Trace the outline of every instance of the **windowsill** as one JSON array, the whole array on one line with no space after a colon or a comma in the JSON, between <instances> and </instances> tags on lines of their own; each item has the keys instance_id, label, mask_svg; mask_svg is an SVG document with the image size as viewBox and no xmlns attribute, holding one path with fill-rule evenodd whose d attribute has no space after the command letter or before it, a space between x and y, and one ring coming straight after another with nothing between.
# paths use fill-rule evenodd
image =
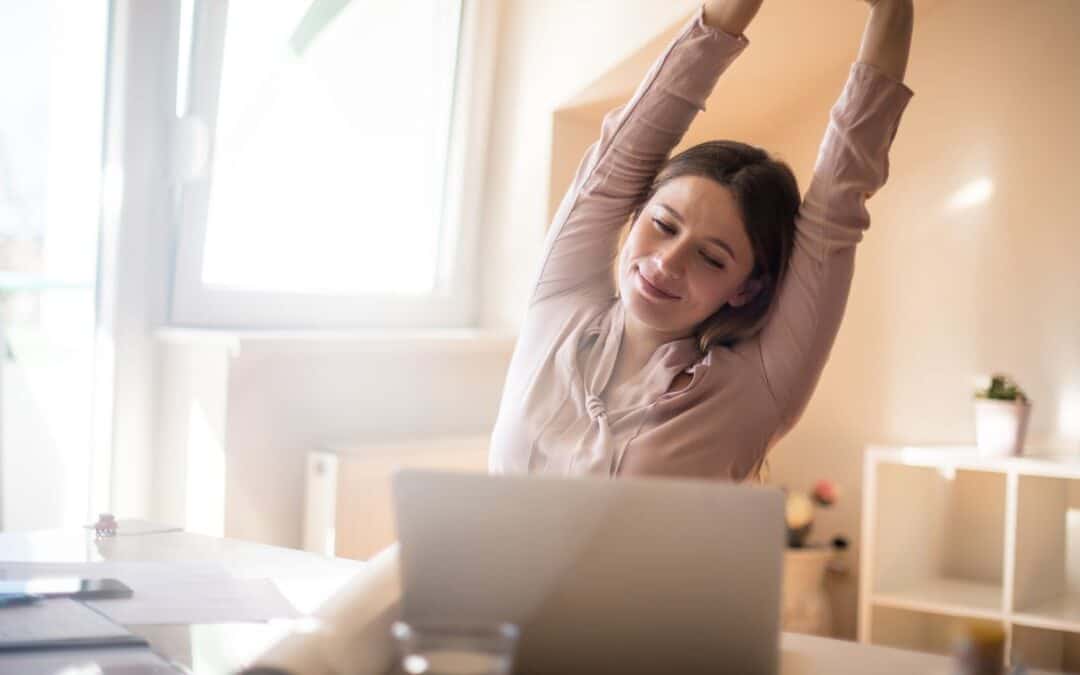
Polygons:
<instances>
[{"instance_id":1,"label":"windowsill","mask_svg":"<svg viewBox=\"0 0 1080 675\"><path fill-rule=\"evenodd\" d=\"M314 330L212 329L169 326L155 330L154 336L159 342L175 345L202 346L218 346L229 350L234 354L242 350L269 348L273 350L308 349L315 347L347 348L351 350L376 353L425 352L470 353L512 351L516 340L513 334L477 329L448 329L388 331L366 330Z\"/></svg>"}]
</instances>

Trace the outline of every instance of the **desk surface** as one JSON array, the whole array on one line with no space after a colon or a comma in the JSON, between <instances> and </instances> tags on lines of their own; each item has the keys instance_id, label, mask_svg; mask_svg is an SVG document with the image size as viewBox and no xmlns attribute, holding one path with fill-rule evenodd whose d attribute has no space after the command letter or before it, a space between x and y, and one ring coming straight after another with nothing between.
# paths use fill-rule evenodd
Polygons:
<instances>
[{"instance_id":1,"label":"desk surface","mask_svg":"<svg viewBox=\"0 0 1080 675\"><path fill-rule=\"evenodd\" d=\"M96 539L92 530L74 529L0 533L0 562L203 561L221 563L234 578L270 578L280 591L302 614L312 612L365 566L363 562L322 556L302 551L250 542L177 531ZM127 625L129 630L145 638L160 655L188 669L201 673L227 673L240 668L288 630L288 624L275 625L264 623L223 623L194 625ZM0 673L5 671L0 658Z\"/></svg>"},{"instance_id":2,"label":"desk surface","mask_svg":"<svg viewBox=\"0 0 1080 675\"><path fill-rule=\"evenodd\" d=\"M362 562L326 557L292 549L176 531L98 539L88 530L57 530L22 533L0 533L0 561L57 562L200 560L220 562L238 578L267 578L286 581L278 587L300 612L311 612L365 566ZM280 636L281 627L270 624L238 623L230 624L129 626L130 630L146 638L158 653L177 664L200 673L224 673L240 668ZM950 671L950 659L940 656L787 633L782 635L781 675L804 675L826 673L832 675L876 673L881 675L918 673L947 675Z\"/></svg>"}]
</instances>

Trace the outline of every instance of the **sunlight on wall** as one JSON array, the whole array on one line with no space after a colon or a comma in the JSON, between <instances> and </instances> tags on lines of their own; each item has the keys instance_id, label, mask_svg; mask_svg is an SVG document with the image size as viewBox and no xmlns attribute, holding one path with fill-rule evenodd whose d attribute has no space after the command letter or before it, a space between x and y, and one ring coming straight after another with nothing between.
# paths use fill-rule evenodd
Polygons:
<instances>
[{"instance_id":1,"label":"sunlight on wall","mask_svg":"<svg viewBox=\"0 0 1080 675\"><path fill-rule=\"evenodd\" d=\"M1065 387L1061 394L1058 409L1058 431L1063 441L1080 445L1080 385L1072 385Z\"/></svg>"},{"instance_id":2,"label":"sunlight on wall","mask_svg":"<svg viewBox=\"0 0 1080 675\"><path fill-rule=\"evenodd\" d=\"M194 400L189 407L187 462L186 529L191 532L216 536L224 536L225 496L225 460L222 440L211 425L204 407Z\"/></svg>"},{"instance_id":3,"label":"sunlight on wall","mask_svg":"<svg viewBox=\"0 0 1080 675\"><path fill-rule=\"evenodd\" d=\"M985 202L992 196L994 187L993 182L988 178L984 177L972 181L954 193L950 198L948 202L949 209L957 210L969 208Z\"/></svg>"}]
</instances>

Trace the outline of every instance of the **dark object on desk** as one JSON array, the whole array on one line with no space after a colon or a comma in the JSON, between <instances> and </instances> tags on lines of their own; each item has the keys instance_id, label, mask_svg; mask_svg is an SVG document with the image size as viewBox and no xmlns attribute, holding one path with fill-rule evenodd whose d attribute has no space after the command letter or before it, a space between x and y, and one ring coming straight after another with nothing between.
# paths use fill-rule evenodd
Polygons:
<instances>
[{"instance_id":1,"label":"dark object on desk","mask_svg":"<svg viewBox=\"0 0 1080 675\"><path fill-rule=\"evenodd\" d=\"M11 594L4 593L0 595L0 610L7 607L22 606L35 603L43 599L41 596L21 593Z\"/></svg>"},{"instance_id":2,"label":"dark object on desk","mask_svg":"<svg viewBox=\"0 0 1080 675\"><path fill-rule=\"evenodd\" d=\"M26 604L36 599L58 597L69 597L82 600L127 598L133 595L132 588L113 578L89 579L74 577L42 577L18 580L0 580L0 607L12 604Z\"/></svg>"},{"instance_id":3,"label":"dark object on desk","mask_svg":"<svg viewBox=\"0 0 1080 675\"><path fill-rule=\"evenodd\" d=\"M68 598L52 598L22 606L17 606L0 610L0 652L98 648L107 647L147 646L146 640L79 602ZM3 672L26 672L9 670L6 660Z\"/></svg>"}]
</instances>

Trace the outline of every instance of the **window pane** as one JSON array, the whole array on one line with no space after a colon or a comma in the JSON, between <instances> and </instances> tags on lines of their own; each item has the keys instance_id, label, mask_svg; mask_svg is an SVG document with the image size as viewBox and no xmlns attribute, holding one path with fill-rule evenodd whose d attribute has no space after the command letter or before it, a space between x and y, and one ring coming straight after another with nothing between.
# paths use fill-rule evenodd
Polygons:
<instances>
[{"instance_id":1,"label":"window pane","mask_svg":"<svg viewBox=\"0 0 1080 675\"><path fill-rule=\"evenodd\" d=\"M95 307L93 285L96 272L108 16L108 1L77 2L6 2L0 26L0 81L4 86L0 115L0 526L4 529L27 529L81 525L88 509ZM51 490L41 489L46 476Z\"/></svg>"},{"instance_id":2,"label":"window pane","mask_svg":"<svg viewBox=\"0 0 1080 675\"><path fill-rule=\"evenodd\" d=\"M233 0L229 6L202 277L205 285L245 290L339 294L424 294L432 291L436 283L444 180L460 17L460 0L389 2L382 0L285 1Z\"/></svg>"}]
</instances>

